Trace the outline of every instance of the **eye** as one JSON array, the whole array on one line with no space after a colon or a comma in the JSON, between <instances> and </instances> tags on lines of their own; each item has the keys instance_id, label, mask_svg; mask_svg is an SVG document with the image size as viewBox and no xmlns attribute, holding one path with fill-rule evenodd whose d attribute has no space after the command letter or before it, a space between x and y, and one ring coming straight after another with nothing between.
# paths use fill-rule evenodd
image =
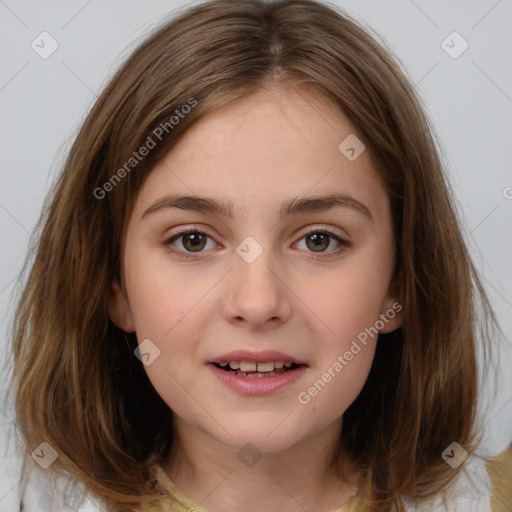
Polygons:
<instances>
[{"instance_id":1,"label":"eye","mask_svg":"<svg viewBox=\"0 0 512 512\"><path fill-rule=\"evenodd\" d=\"M169 249L172 253L183 259L193 259L195 253L200 254L205 247L207 239L213 240L205 233L200 231L195 228L191 228L179 232L164 240L163 245ZM351 243L332 232L318 227L308 228L306 233L301 237L300 241L306 238L306 247L314 253L331 255L333 253L338 253L350 247ZM326 252L326 250L331 244L330 239L334 239L339 245L338 250L330 251ZM181 242L183 249L173 247L176 241Z\"/></svg>"},{"instance_id":2,"label":"eye","mask_svg":"<svg viewBox=\"0 0 512 512\"><path fill-rule=\"evenodd\" d=\"M206 244L206 238L212 238L200 231L192 227L191 229L183 230L167 239L162 244L179 257L186 259L194 258L194 255L189 253L200 253ZM175 241L179 241L186 250L176 249L172 246Z\"/></svg>"},{"instance_id":3,"label":"eye","mask_svg":"<svg viewBox=\"0 0 512 512\"><path fill-rule=\"evenodd\" d=\"M331 246L331 239L334 239L339 245L339 250L332 250L327 252L328 256L334 253L338 253L352 246L351 243L332 232L318 227L311 227L307 231L300 240L306 239L306 247L314 253L324 254L329 246Z\"/></svg>"}]
</instances>

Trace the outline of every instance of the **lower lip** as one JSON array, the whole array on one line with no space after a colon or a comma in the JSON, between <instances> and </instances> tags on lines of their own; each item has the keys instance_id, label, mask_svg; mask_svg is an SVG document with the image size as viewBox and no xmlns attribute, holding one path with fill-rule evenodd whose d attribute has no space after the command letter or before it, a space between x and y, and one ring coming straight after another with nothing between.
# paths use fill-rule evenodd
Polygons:
<instances>
[{"instance_id":1,"label":"lower lip","mask_svg":"<svg viewBox=\"0 0 512 512\"><path fill-rule=\"evenodd\" d=\"M307 366L305 365L299 367L294 370L287 371L280 375L265 377L244 377L221 369L210 363L206 365L220 381L222 383L237 392L247 395L266 395L275 392L296 381L305 373Z\"/></svg>"}]
</instances>

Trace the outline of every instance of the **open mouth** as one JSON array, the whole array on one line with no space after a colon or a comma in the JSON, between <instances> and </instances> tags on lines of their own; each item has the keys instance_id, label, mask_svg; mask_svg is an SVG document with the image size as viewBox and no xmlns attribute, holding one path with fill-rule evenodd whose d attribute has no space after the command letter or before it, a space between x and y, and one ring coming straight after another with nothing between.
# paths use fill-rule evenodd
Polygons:
<instances>
[{"instance_id":1,"label":"open mouth","mask_svg":"<svg viewBox=\"0 0 512 512\"><path fill-rule=\"evenodd\" d=\"M222 362L220 363L211 363L216 367L224 371L244 377L255 377L259 378L266 377L278 376L288 372L293 371L301 367L308 366L303 364L278 362L260 363L254 363Z\"/></svg>"}]
</instances>

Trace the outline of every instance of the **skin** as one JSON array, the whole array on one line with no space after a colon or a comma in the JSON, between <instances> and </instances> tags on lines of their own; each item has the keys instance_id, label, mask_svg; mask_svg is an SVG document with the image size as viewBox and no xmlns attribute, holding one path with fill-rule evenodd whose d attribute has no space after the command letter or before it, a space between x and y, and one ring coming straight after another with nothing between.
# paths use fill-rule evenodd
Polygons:
<instances>
[{"instance_id":1,"label":"skin","mask_svg":"<svg viewBox=\"0 0 512 512\"><path fill-rule=\"evenodd\" d=\"M156 391L174 412L176 442L172 456L162 467L178 488L208 511L243 510L250 512L263 510L332 512L350 500L357 490L338 480L326 465L338 442L344 413L361 391L373 362L376 336L306 405L296 398L325 373L365 328L373 325L398 300L389 292L395 253L389 198L366 150L353 162L339 152L338 144L355 131L345 115L311 91L273 87L214 111L194 126L152 171L142 186L126 230L123 251L125 290L115 281L110 289L109 308L111 319L126 332L136 332L139 343L148 338L160 349L160 355L145 369ZM248 397L223 386L206 367L207 360L240 348L254 350L275 349L306 361L309 366L301 379L270 395ZM372 220L348 207L279 219L279 207L289 198L335 193L346 193L368 207ZM141 219L142 213L161 197L173 193L207 196L234 201L234 218L167 208ZM178 237L171 246L195 257L189 261L172 254L162 241L181 230L194 227L209 236L201 252L195 252L189 237ZM317 249L305 231L307 227L323 228L352 243L347 249L331 238ZM254 238L264 251L253 263L247 263L235 250L248 235ZM248 441L257 447L262 457L253 467L245 467L236 454ZM391 332L401 325L402 317L399 312L379 332Z\"/></svg>"}]
</instances>

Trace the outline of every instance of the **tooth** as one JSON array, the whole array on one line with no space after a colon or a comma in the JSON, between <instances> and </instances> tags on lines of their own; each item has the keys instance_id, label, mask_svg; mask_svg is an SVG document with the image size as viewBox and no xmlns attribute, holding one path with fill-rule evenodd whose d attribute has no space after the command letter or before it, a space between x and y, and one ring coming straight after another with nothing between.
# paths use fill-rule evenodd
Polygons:
<instances>
[{"instance_id":1,"label":"tooth","mask_svg":"<svg viewBox=\"0 0 512 512\"><path fill-rule=\"evenodd\" d=\"M284 363L284 365L287 369L288 368L292 366L292 363L291 362L288 362Z\"/></svg>"},{"instance_id":2,"label":"tooth","mask_svg":"<svg viewBox=\"0 0 512 512\"><path fill-rule=\"evenodd\" d=\"M259 362L261 363L257 363L257 371L260 372L269 372L274 370L274 362Z\"/></svg>"},{"instance_id":3,"label":"tooth","mask_svg":"<svg viewBox=\"0 0 512 512\"><path fill-rule=\"evenodd\" d=\"M283 361L279 361L274 363L274 367L275 369L279 369L283 368L284 364L284 362Z\"/></svg>"},{"instance_id":4,"label":"tooth","mask_svg":"<svg viewBox=\"0 0 512 512\"><path fill-rule=\"evenodd\" d=\"M240 363L240 370L243 371L247 372L248 371L256 371L256 368L257 364L253 362L249 362L243 361L241 362Z\"/></svg>"},{"instance_id":5,"label":"tooth","mask_svg":"<svg viewBox=\"0 0 512 512\"><path fill-rule=\"evenodd\" d=\"M240 366L239 362L235 361L230 361L229 364L230 368L236 370L240 368Z\"/></svg>"},{"instance_id":6,"label":"tooth","mask_svg":"<svg viewBox=\"0 0 512 512\"><path fill-rule=\"evenodd\" d=\"M225 361L224 361L219 363L221 367L223 367L229 364Z\"/></svg>"}]
</instances>

